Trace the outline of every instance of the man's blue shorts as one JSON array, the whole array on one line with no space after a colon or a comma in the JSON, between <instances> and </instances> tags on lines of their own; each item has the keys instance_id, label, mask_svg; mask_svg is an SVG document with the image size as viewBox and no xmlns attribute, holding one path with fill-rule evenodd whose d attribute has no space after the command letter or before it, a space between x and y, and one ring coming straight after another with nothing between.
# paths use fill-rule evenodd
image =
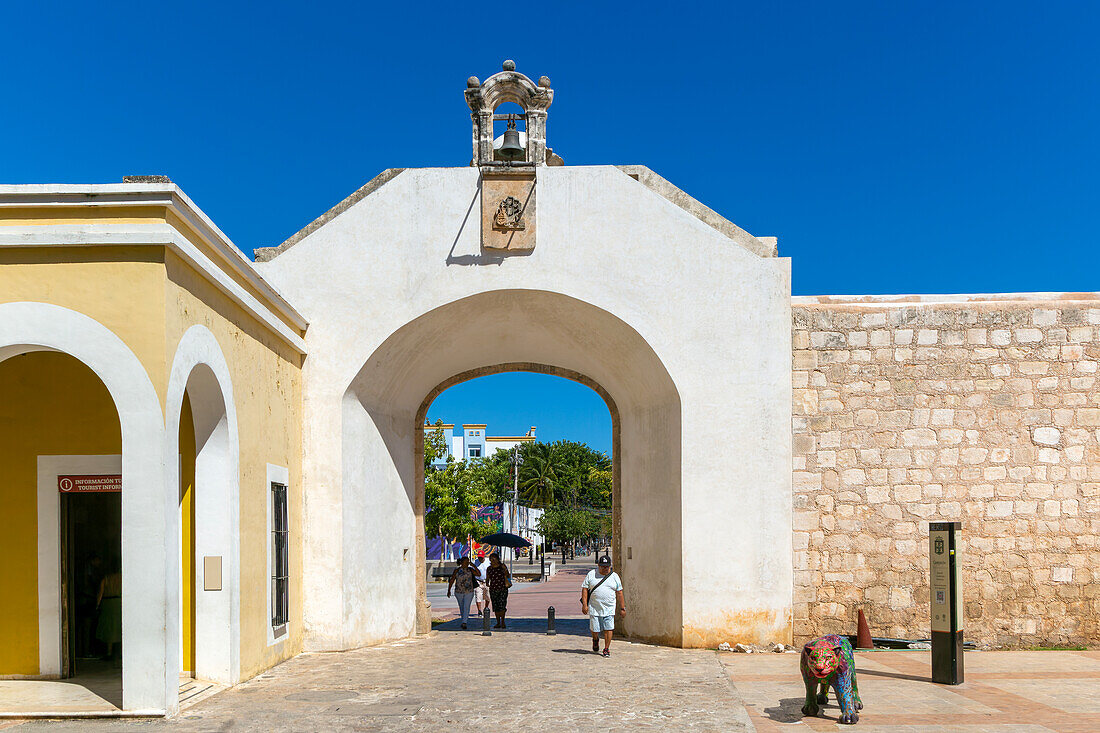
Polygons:
<instances>
[{"instance_id":1,"label":"man's blue shorts","mask_svg":"<svg viewBox=\"0 0 1100 733\"><path fill-rule=\"evenodd\" d=\"M614 629L614 615L601 616L589 615L591 632L596 633L603 631L609 631Z\"/></svg>"}]
</instances>

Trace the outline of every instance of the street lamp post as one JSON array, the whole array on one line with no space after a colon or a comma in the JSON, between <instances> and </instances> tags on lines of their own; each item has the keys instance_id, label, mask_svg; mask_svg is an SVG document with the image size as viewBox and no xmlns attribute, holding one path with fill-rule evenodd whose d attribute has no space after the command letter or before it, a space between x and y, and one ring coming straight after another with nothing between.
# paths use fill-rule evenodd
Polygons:
<instances>
[{"instance_id":1,"label":"street lamp post","mask_svg":"<svg viewBox=\"0 0 1100 733\"><path fill-rule=\"evenodd\" d=\"M514 533L518 535L518 520L519 516L518 509L518 479L519 467L522 462L522 458L519 454L519 443L513 449L514 476L512 520L512 528ZM509 564L509 572L511 573L513 568L514 558L516 552L516 548L511 548Z\"/></svg>"}]
</instances>

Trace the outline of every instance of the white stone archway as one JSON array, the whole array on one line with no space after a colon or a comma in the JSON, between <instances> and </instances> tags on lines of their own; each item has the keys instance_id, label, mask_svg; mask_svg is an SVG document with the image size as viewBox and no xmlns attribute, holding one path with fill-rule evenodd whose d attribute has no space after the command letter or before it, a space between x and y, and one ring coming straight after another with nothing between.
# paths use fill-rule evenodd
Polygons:
<instances>
[{"instance_id":1,"label":"white stone archway","mask_svg":"<svg viewBox=\"0 0 1100 733\"><path fill-rule=\"evenodd\" d=\"M173 599L172 586L165 584L169 564L163 539L173 516L162 490L165 476L163 421L158 395L142 363L118 336L92 318L66 308L39 302L0 303L0 360L31 351L59 351L77 359L93 371L109 391L120 419L122 450L123 698L124 710L166 713L176 708L178 679L167 663L168 644L165 629L166 611Z\"/></svg>"},{"instance_id":2,"label":"white stone archway","mask_svg":"<svg viewBox=\"0 0 1100 733\"><path fill-rule=\"evenodd\" d=\"M390 594L385 600L395 607L385 611L393 634L428 630L424 576L422 421L427 405L446 385L485 374L526 369L567 376L596 389L610 406L615 424L616 494L617 565L627 579L630 633L635 637L677 645L682 643L681 405L677 388L656 353L636 331L616 316L578 299L547 291L505 290L482 293L436 308L402 327L376 349L350 385L343 410L345 528L344 573L366 578L374 553L367 544L395 529L371 525L379 497L389 506L377 516L405 515L411 520L390 540L416 551L416 572L398 570L388 582L400 586L406 595ZM376 628L381 621L375 602L363 603L352 586L345 601L345 619L364 628ZM478 314L497 313L493 329L486 329ZM374 497L349 495L351 490L369 490ZM416 595L417 605L410 609L407 599Z\"/></svg>"},{"instance_id":3,"label":"white stone archway","mask_svg":"<svg viewBox=\"0 0 1100 733\"><path fill-rule=\"evenodd\" d=\"M483 171L478 168L408 169L381 175L278 248L257 251L258 270L310 320L303 374L304 597L307 649L342 649L399 638L415 631L416 463L412 450L417 409L429 391L458 373L520 361L571 370L590 378L613 396L622 416L623 543L634 552L624 563L629 574L671 563L652 602L679 599L657 628L638 629L640 605L632 603L632 632L686 646L712 647L721 642L790 642L792 617L791 502L790 262L776 257L774 243L748 234L644 168L600 166L537 166L536 246L517 257L485 247ZM652 378L624 379L620 368L640 369L639 351L606 337L600 319L615 319L656 357L679 397L678 409L651 398ZM636 483L626 476L636 455L643 482L670 471L661 499L679 493L672 505L627 500ZM626 538L633 506L647 523L648 548ZM528 337L524 316L541 323L532 333L553 335L543 343ZM588 306L557 310L543 293ZM439 308L453 317L441 322L428 317Z\"/></svg>"},{"instance_id":4,"label":"white stone archway","mask_svg":"<svg viewBox=\"0 0 1100 733\"><path fill-rule=\"evenodd\" d=\"M196 627L195 631L196 677L224 684L237 683L240 673L239 498L239 434L229 367L214 335L204 326L196 325L187 330L177 346L169 379L165 426L166 456L179 456L179 431L184 394L190 397L196 441L195 506ZM221 557L223 588L219 591L203 591L201 558ZM179 591L181 581L179 512L170 512L172 527L167 536L173 540L174 552L169 585ZM166 485L167 498L178 506L180 466L178 459L169 461ZM178 640L182 631L178 597L168 617L168 638ZM182 666L177 642L170 657L170 667L178 673Z\"/></svg>"}]
</instances>

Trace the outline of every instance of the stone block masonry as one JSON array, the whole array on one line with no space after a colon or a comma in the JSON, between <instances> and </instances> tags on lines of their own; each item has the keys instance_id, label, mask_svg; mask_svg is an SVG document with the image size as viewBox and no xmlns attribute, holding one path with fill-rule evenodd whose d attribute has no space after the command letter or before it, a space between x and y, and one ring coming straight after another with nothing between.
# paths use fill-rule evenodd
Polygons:
<instances>
[{"instance_id":1,"label":"stone block masonry","mask_svg":"<svg viewBox=\"0 0 1100 733\"><path fill-rule=\"evenodd\" d=\"M878 296L862 298L793 298L794 639L799 643L822 633L855 633L857 608L863 606L875 636L926 638L929 634L928 521L962 520L965 637L985 645L1020 646L1100 643L1100 296L1040 294L992 296Z\"/></svg>"}]
</instances>

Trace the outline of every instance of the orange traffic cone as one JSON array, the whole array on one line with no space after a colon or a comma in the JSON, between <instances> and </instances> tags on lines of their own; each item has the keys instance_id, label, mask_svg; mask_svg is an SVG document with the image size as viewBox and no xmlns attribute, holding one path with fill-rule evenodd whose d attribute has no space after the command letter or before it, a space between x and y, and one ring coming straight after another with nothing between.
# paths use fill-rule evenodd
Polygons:
<instances>
[{"instance_id":1,"label":"orange traffic cone","mask_svg":"<svg viewBox=\"0 0 1100 733\"><path fill-rule=\"evenodd\" d=\"M863 609L861 607L858 611L857 636L856 649L873 649L873 643L869 628Z\"/></svg>"}]
</instances>

